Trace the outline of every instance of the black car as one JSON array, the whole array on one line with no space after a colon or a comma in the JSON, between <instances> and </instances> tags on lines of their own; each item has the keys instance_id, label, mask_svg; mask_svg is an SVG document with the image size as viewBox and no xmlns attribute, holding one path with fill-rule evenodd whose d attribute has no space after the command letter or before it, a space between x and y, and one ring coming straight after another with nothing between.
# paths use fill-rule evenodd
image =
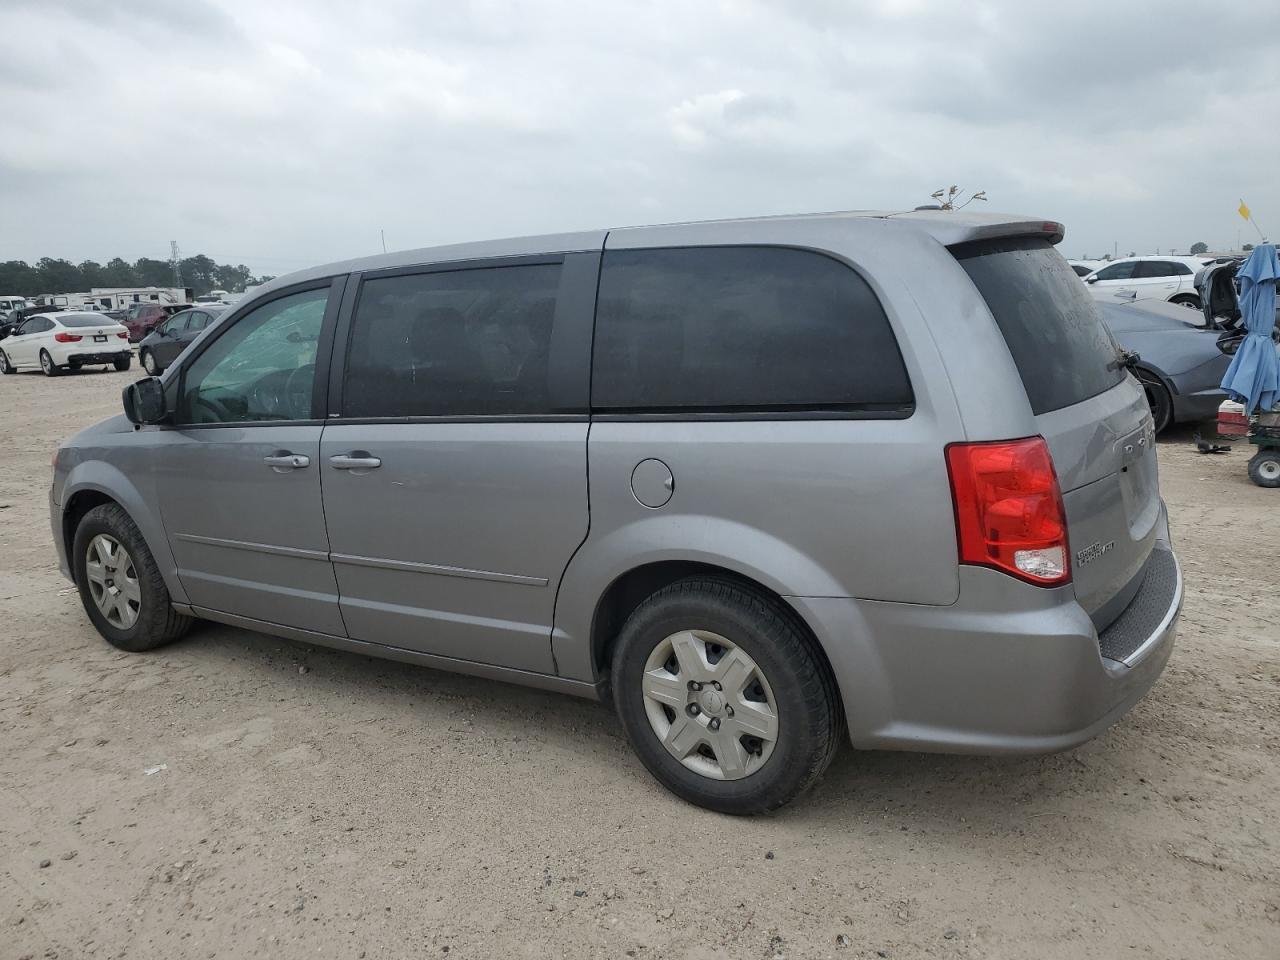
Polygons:
<instances>
[{"instance_id":1,"label":"black car","mask_svg":"<svg viewBox=\"0 0 1280 960\"><path fill-rule=\"evenodd\" d=\"M149 375L157 375L169 366L195 337L221 315L225 308L219 305L204 305L173 314L143 338L139 346L139 360Z\"/></svg>"}]
</instances>

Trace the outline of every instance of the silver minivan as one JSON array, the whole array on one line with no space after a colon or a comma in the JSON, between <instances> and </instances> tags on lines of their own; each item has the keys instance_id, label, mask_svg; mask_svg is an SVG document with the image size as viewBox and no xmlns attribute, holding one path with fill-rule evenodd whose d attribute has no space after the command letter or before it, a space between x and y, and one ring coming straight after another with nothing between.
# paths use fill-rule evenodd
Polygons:
<instances>
[{"instance_id":1,"label":"silver minivan","mask_svg":"<svg viewBox=\"0 0 1280 960\"><path fill-rule=\"evenodd\" d=\"M689 223L468 244L379 256L302 271L261 288L200 335L169 371L126 388L123 414L81 432L57 451L51 497L53 541L95 627L116 648L145 651L181 636L196 617L317 644L611 701L643 765L678 796L724 813L754 813L782 805L820 777L846 732L855 748L1021 754L1069 748L1103 731L1147 692L1170 657L1183 588L1158 487L1153 428L1144 393L1056 245L1062 225L1021 217L922 210Z\"/></svg>"}]
</instances>

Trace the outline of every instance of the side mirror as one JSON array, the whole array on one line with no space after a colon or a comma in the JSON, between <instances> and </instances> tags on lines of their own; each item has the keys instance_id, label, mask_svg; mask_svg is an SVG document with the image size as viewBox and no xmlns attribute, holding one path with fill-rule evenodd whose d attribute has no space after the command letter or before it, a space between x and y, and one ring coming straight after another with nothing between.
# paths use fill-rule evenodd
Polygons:
<instances>
[{"instance_id":1,"label":"side mirror","mask_svg":"<svg viewBox=\"0 0 1280 960\"><path fill-rule=\"evenodd\" d=\"M1097 282L1099 278L1095 275L1091 275L1085 278L1085 282L1089 284L1093 284Z\"/></svg>"},{"instance_id":2,"label":"side mirror","mask_svg":"<svg viewBox=\"0 0 1280 960\"><path fill-rule=\"evenodd\" d=\"M165 417L166 413L163 387L160 379L156 377L147 377L124 388L122 399L125 415L135 425L160 423Z\"/></svg>"}]
</instances>

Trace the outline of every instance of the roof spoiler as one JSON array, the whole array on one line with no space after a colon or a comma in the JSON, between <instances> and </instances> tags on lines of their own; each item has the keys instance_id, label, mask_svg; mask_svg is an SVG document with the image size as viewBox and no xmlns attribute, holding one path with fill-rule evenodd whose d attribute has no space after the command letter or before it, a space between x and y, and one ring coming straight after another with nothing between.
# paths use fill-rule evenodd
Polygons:
<instances>
[{"instance_id":1,"label":"roof spoiler","mask_svg":"<svg viewBox=\"0 0 1280 960\"><path fill-rule=\"evenodd\" d=\"M1040 237L1055 245L1065 238L1065 226L1059 222L1036 218L994 213L984 214L934 209L921 209L892 215L891 219L908 221L921 228L945 246L968 242L1009 237Z\"/></svg>"}]
</instances>

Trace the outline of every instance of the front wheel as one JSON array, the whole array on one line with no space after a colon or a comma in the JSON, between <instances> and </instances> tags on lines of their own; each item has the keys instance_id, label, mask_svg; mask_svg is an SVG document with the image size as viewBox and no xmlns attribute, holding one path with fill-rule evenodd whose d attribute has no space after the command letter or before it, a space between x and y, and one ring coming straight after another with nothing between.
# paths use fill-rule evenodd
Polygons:
<instances>
[{"instance_id":1,"label":"front wheel","mask_svg":"<svg viewBox=\"0 0 1280 960\"><path fill-rule=\"evenodd\" d=\"M664 786L687 801L725 814L754 814L777 808L809 788L827 768L839 743L843 727L838 696L826 663L788 610L742 586L718 579L698 578L680 581L653 594L629 616L618 637L611 673L613 697L626 734L644 765Z\"/></svg>"},{"instance_id":2,"label":"front wheel","mask_svg":"<svg viewBox=\"0 0 1280 960\"><path fill-rule=\"evenodd\" d=\"M116 357L113 361L114 370L122 372L129 370L131 366L132 359L131 355L126 355L124 356Z\"/></svg>"},{"instance_id":3,"label":"front wheel","mask_svg":"<svg viewBox=\"0 0 1280 960\"><path fill-rule=\"evenodd\" d=\"M140 352L139 359L141 364L148 375L155 376L159 374L161 370L152 351L148 349L144 349Z\"/></svg>"},{"instance_id":4,"label":"front wheel","mask_svg":"<svg viewBox=\"0 0 1280 960\"><path fill-rule=\"evenodd\" d=\"M1269 448L1260 449L1251 459L1248 465L1248 471L1250 479L1259 486L1269 488L1280 488L1280 448Z\"/></svg>"},{"instance_id":5,"label":"front wheel","mask_svg":"<svg viewBox=\"0 0 1280 960\"><path fill-rule=\"evenodd\" d=\"M53 361L51 356L47 351L42 349L39 357L42 372L48 377L53 377L59 375L60 369Z\"/></svg>"},{"instance_id":6,"label":"front wheel","mask_svg":"<svg viewBox=\"0 0 1280 960\"><path fill-rule=\"evenodd\" d=\"M90 510L77 527L72 548L75 580L86 612L99 633L113 646L129 652L146 651L175 640L187 631L192 620L172 610L169 594L153 557L134 522L122 508L114 504L104 504Z\"/></svg>"}]
</instances>

